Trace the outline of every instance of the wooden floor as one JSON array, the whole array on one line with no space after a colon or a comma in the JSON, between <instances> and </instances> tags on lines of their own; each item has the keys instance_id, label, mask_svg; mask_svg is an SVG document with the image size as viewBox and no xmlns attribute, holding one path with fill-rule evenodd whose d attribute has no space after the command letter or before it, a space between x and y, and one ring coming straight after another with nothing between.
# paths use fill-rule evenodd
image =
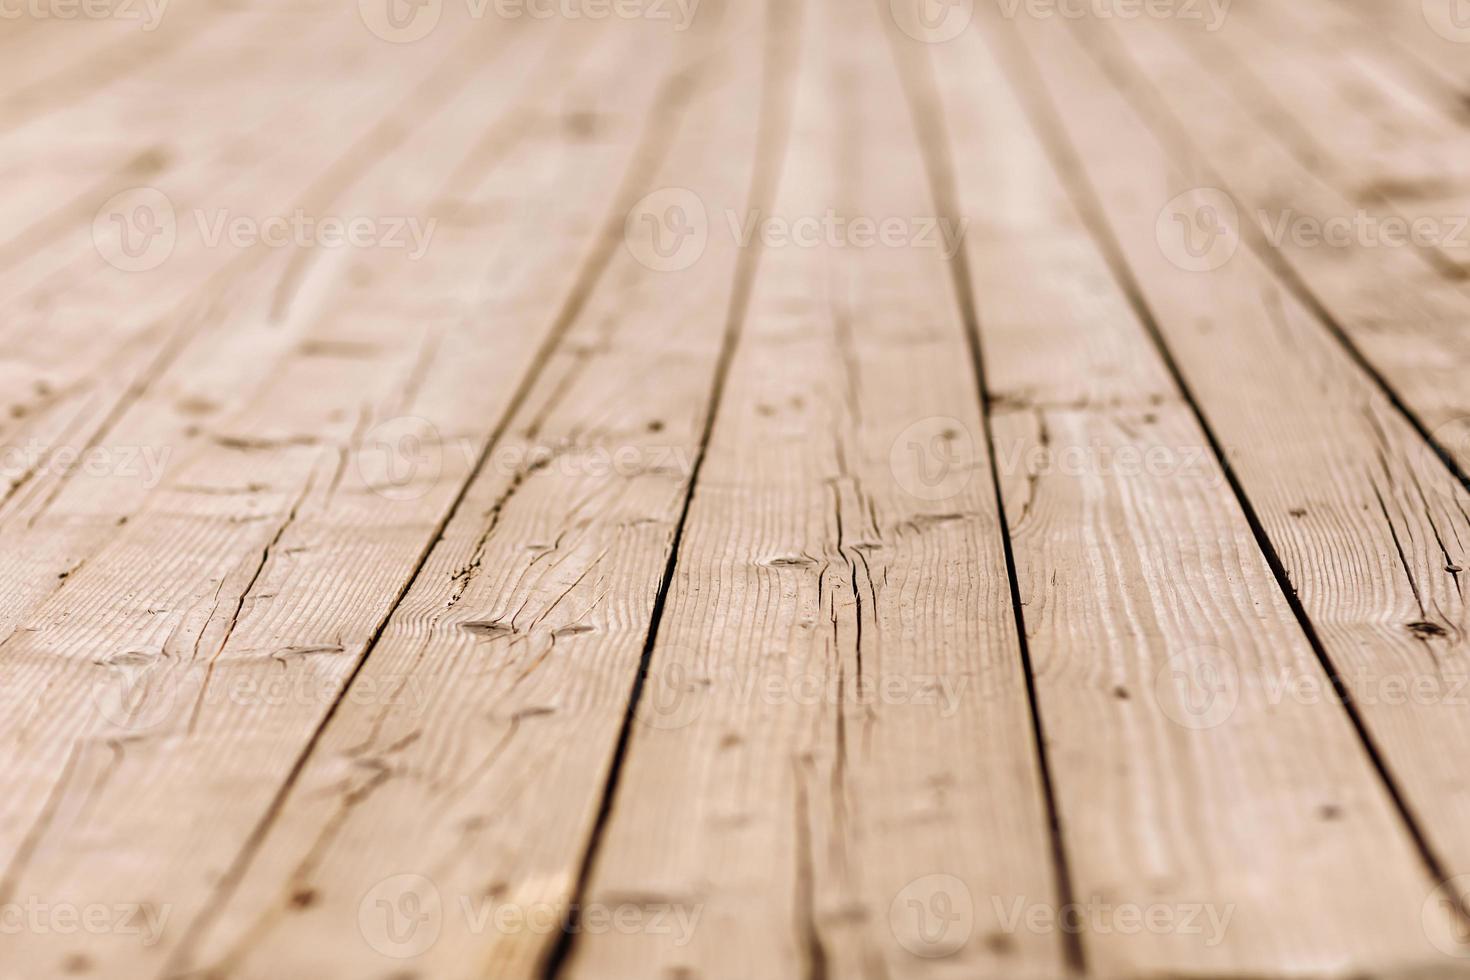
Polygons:
<instances>
[{"instance_id":1,"label":"wooden floor","mask_svg":"<svg viewBox=\"0 0 1470 980\"><path fill-rule=\"evenodd\" d=\"M1470 65L1470 10L1457 0L435 0L25 0L0 29L0 978L901 980L1470 976Z\"/></svg>"}]
</instances>

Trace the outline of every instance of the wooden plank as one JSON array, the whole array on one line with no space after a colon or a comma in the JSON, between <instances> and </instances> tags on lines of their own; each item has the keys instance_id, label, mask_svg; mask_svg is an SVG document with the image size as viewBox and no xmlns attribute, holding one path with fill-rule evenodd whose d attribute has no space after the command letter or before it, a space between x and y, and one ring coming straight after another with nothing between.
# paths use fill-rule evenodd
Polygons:
<instances>
[{"instance_id":1,"label":"wooden plank","mask_svg":"<svg viewBox=\"0 0 1470 980\"><path fill-rule=\"evenodd\" d=\"M407 968L435 976L536 976L556 941L555 928L499 930L477 916L501 904L563 912L574 893L583 850L596 818L652 612L729 339L725 310L740 288L733 245L711 237L702 259L679 275L648 269L618 245L627 213L645 194L677 179L708 200L727 200L748 184L758 121L759 36L747 7L731 7L682 47L688 62L672 78L651 145L627 184L610 201L605 274L587 280L564 314L567 332L517 405L512 420L328 725L261 845L176 965L247 976L275 974L284 960L310 975L351 977ZM424 932L404 934L382 917L428 881L438 910ZM414 696L390 700L363 692L396 690L411 676ZM321 947L322 932L362 941Z\"/></svg>"},{"instance_id":2,"label":"wooden plank","mask_svg":"<svg viewBox=\"0 0 1470 980\"><path fill-rule=\"evenodd\" d=\"M1309 976L1394 966L1438 957L1420 922L1430 883L1418 850L1347 716L1330 699L1279 699L1274 687L1282 677L1322 691L1331 685L1285 599L1205 434L1076 209L984 41L975 35L937 50L951 133L993 405L992 423L1043 725L1076 898L1089 911L1081 938L1090 967L1101 976L1269 975L1288 963ZM1120 130L1098 120L1114 152L1088 145L1099 165L1137 166L1131 141L1119 153ZM1056 84L1059 101L1096 81L1077 71ZM1214 670L1228 687L1213 706L1199 686ZM1374 887L1363 889L1359 854L1376 854ZM1249 370L1261 347L1247 342L1229 366ZM1128 916L1157 916L1160 929L1127 928ZM1254 430L1251 445L1278 440L1276 430ZM997 44L1014 44L1013 34L991 26ZM1237 342L1255 328L1242 323L1231 338ZM1181 298L1198 291L1182 280Z\"/></svg>"},{"instance_id":3,"label":"wooden plank","mask_svg":"<svg viewBox=\"0 0 1470 980\"><path fill-rule=\"evenodd\" d=\"M1062 971L1062 936L1003 930L1001 896L1052 906L1056 900L1046 811L975 380L945 257L953 238L939 233L915 128L877 16L828 3L808 13L791 152L769 220L798 222L830 215L845 221L812 248L793 242L765 248L748 321L698 486L607 830L586 895L590 909L616 909L643 895L693 905L702 914L693 932L613 929L578 936L569 966L570 977L712 976L1057 977ZM864 248L859 222L893 226L895 238ZM905 60L920 55L908 38L894 41Z\"/></svg>"},{"instance_id":4,"label":"wooden plank","mask_svg":"<svg viewBox=\"0 0 1470 980\"><path fill-rule=\"evenodd\" d=\"M1404 811L1425 837L1425 860L1433 875L1447 876L1470 868L1463 837L1467 801L1457 749L1470 743L1470 728L1461 701L1467 676L1466 613L1460 582L1470 530L1470 498L1384 394L1296 294L1278 279L1253 248L1242 245L1231 260L1208 271L1192 270L1172 215L1160 202L1210 182L1201 161L1173 154L1067 31L1032 29L1024 34L1032 57L1013 61L1017 87L1040 94L1032 103L1091 226L1107 243L1115 266L1157 330L1228 462L1298 613L1350 699L1346 706L1400 794ZM1341 701L1341 692L1316 690L1305 675L1277 675L1275 701ZM1363 803L1336 801L1333 820ZM1426 931L1444 940L1444 929L1427 919Z\"/></svg>"}]
</instances>

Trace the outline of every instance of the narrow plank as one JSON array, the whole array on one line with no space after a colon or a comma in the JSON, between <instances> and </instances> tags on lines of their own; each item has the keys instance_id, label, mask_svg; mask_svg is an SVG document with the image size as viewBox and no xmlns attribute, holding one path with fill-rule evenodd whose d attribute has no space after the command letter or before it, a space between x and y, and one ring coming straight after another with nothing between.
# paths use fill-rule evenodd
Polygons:
<instances>
[{"instance_id":1,"label":"narrow plank","mask_svg":"<svg viewBox=\"0 0 1470 980\"><path fill-rule=\"evenodd\" d=\"M1350 697L1347 708L1399 793L1406 814L1426 837L1426 864L1443 877L1470 869L1463 829L1469 802L1458 757L1470 736L1462 701L1470 671L1466 641L1467 613L1460 580L1470 535L1470 496L1326 327L1251 247L1242 246L1231 260L1208 272L1185 269L1187 255L1162 201L1212 182L1204 161L1173 153L1128 100L1068 31L1031 29L1024 36L1031 57L1011 63L1018 89L1039 94L1032 106L1092 229L1106 242L1112 262L1158 331L1248 502L1260 538L1267 541L1298 618L1309 624L1314 645ZM1276 701L1341 701L1340 692L1317 690L1301 675L1276 676ZM1445 938L1431 918L1428 930Z\"/></svg>"},{"instance_id":2,"label":"narrow plank","mask_svg":"<svg viewBox=\"0 0 1470 980\"><path fill-rule=\"evenodd\" d=\"M1270 569L1205 433L1080 217L983 37L972 35L936 50L949 119L992 400L992 420L1039 703L1076 897L1090 911L1081 937L1090 967L1100 976L1331 975L1389 970L1438 958L1420 923L1431 882L1418 850L1347 716L1330 699L1294 700L1274 696L1281 677L1321 691L1331 685ZM1089 146L1099 164L1134 166L1132 143ZM1229 686L1212 706L1199 686L1213 671ZM1092 81L1076 72L1058 86L1060 99ZM1128 927L1128 916L1157 916L1162 928ZM1247 341L1232 365L1248 366L1260 348ZM991 24L995 44L1014 43L1013 35ZM1359 860L1374 853L1371 885Z\"/></svg>"},{"instance_id":3,"label":"narrow plank","mask_svg":"<svg viewBox=\"0 0 1470 980\"><path fill-rule=\"evenodd\" d=\"M646 194L677 180L702 199L727 200L750 182L762 63L757 7L731 6L680 45L690 62L672 78L676 102L659 113L661 149L612 200L607 271L569 311L566 338L552 351L464 500L317 743L261 845L176 966L232 976L273 976L285 961L298 973L348 977L407 969L436 976L538 976L575 888L583 850L594 823L703 431L712 384L717 388L729 334L726 309L740 290L733 244L711 237L700 261L677 274L647 268L619 245L627 212ZM404 935L382 916L404 894L432 895L435 912L425 931ZM498 929L481 916L501 905L551 912L540 927ZM410 684L414 696L392 700L361 695ZM322 935L363 937L323 949Z\"/></svg>"},{"instance_id":4,"label":"narrow plank","mask_svg":"<svg viewBox=\"0 0 1470 980\"><path fill-rule=\"evenodd\" d=\"M568 967L571 977L701 976L1057 977L1062 973L1062 936L1003 930L1001 910L1016 898L1050 907L1057 902L1047 817L975 380L939 234L927 242L910 238L934 213L916 132L880 21L872 10L825 4L808 13L790 157L770 216L898 223L898 239L868 248L844 231L817 247L766 246L744 337L700 478L609 822L585 897L590 909L617 909L643 895L692 906L701 913L697 930L609 930L578 936ZM913 42L902 39L901 58L915 57Z\"/></svg>"}]
</instances>

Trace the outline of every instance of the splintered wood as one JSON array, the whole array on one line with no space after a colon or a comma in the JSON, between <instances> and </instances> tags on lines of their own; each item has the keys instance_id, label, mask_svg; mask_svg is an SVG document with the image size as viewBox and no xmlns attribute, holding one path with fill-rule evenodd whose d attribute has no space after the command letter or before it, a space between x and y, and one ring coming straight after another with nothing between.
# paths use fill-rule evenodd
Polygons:
<instances>
[{"instance_id":1,"label":"splintered wood","mask_svg":"<svg viewBox=\"0 0 1470 980\"><path fill-rule=\"evenodd\" d=\"M1470 977L1470 171L1470 8L1457 0L281 0L21 0L0 10L0 688L0 978L575 980L982 980Z\"/></svg>"}]
</instances>

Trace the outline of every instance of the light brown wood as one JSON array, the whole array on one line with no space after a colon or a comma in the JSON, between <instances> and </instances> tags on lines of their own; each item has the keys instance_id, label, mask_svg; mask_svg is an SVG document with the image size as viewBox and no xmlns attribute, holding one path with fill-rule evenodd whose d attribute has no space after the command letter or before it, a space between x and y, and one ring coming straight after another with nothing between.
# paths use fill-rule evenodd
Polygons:
<instances>
[{"instance_id":1,"label":"light brown wood","mask_svg":"<svg viewBox=\"0 0 1470 980\"><path fill-rule=\"evenodd\" d=\"M1088 962L1102 975L1258 974L1286 961L1325 975L1346 959L1383 968L1438 959L1421 926L1422 901L1434 884L1344 712L1328 699L1280 699L1281 678L1324 691L1331 686L1271 574L1210 443L1073 205L983 40L975 36L944 50L939 60L951 125L962 213L971 220L969 255L993 399L992 420L1038 696L1078 902L1198 914L1197 928L1158 933L1099 930L1084 939ZM1375 849L1374 886L1364 889L1353 855ZM1283 906L1277 894L1290 881L1293 899Z\"/></svg>"},{"instance_id":2,"label":"light brown wood","mask_svg":"<svg viewBox=\"0 0 1470 980\"><path fill-rule=\"evenodd\" d=\"M721 978L775 976L1055 977L1063 971L1060 937L1005 928L1005 912L1015 900L1051 908L1058 902L1045 807L1007 579L1001 535L975 381L945 256L960 243L940 231L913 120L879 17L815 2L805 12L792 141L775 200L760 219L782 223L829 216L894 224L892 240L864 248L858 226L837 227L811 248L773 237L762 251L747 322L695 497L608 826L585 897L593 907L616 908L640 895L679 901L701 913L691 934L614 930L577 939L568 975L588 978L681 975ZM905 39L894 42L901 60L924 56Z\"/></svg>"},{"instance_id":3,"label":"light brown wood","mask_svg":"<svg viewBox=\"0 0 1470 980\"><path fill-rule=\"evenodd\" d=\"M1328 656L1426 836L1440 873L1457 874L1465 869L1460 767L1451 746L1468 744L1463 708L1466 612L1459 583L1469 531L1466 493L1321 321L1245 244L1220 268L1201 273L1179 267L1186 254L1161 231L1160 202L1205 182L1197 162L1172 156L1067 31L1030 31L1032 60L1056 106L1054 138L1077 155L1073 184L1085 188L1218 441ZM1289 678L1280 693L1291 700L1338 700ZM1124 137L1132 150L1126 162L1102 157L1102 149Z\"/></svg>"},{"instance_id":4,"label":"light brown wood","mask_svg":"<svg viewBox=\"0 0 1470 980\"><path fill-rule=\"evenodd\" d=\"M1465 211L1465 45L1445 36L1459 1L1170 0L305 0L277 3L13 0L0 11L0 616L0 980L309 977L741 980L1316 978L1470 976L1470 876L1470 826L1466 563L1470 534L1465 258L1447 241L1392 248L1273 243L1258 217L1445 219ZM323 218L369 237L339 247Z\"/></svg>"}]
</instances>

